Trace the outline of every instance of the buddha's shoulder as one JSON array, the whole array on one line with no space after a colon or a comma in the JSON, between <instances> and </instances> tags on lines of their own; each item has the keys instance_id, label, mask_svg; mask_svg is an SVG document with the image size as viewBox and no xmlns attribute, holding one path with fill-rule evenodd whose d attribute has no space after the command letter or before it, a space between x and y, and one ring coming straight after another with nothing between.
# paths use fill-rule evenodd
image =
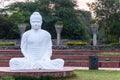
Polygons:
<instances>
[{"instance_id":1,"label":"buddha's shoulder","mask_svg":"<svg viewBox=\"0 0 120 80\"><path fill-rule=\"evenodd\" d=\"M24 31L23 37L28 36L30 34L30 30L29 30L25 32Z\"/></svg>"},{"instance_id":2,"label":"buddha's shoulder","mask_svg":"<svg viewBox=\"0 0 120 80\"><path fill-rule=\"evenodd\" d=\"M51 34L47 31L42 29L43 30L41 30L43 34L48 34L49 35Z\"/></svg>"},{"instance_id":3,"label":"buddha's shoulder","mask_svg":"<svg viewBox=\"0 0 120 80\"><path fill-rule=\"evenodd\" d=\"M45 30L41 29L40 34L43 34L51 36L49 32ZM23 34L23 36L27 36L33 31L29 30L27 31Z\"/></svg>"},{"instance_id":4,"label":"buddha's shoulder","mask_svg":"<svg viewBox=\"0 0 120 80\"><path fill-rule=\"evenodd\" d=\"M28 35L30 32L30 30L29 30L25 32L24 31L24 35Z\"/></svg>"}]
</instances>

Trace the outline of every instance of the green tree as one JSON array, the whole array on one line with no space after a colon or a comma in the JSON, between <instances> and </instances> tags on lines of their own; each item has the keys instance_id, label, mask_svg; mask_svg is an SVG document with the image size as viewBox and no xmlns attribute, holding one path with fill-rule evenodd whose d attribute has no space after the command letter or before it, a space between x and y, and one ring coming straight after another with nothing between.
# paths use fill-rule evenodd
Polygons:
<instances>
[{"instance_id":1,"label":"green tree","mask_svg":"<svg viewBox=\"0 0 120 80\"><path fill-rule=\"evenodd\" d=\"M112 23L110 29L110 33L108 34L110 34L112 39L114 40L112 41L118 41L120 38L120 11L119 13L115 13L111 15L110 16L111 21Z\"/></svg>"},{"instance_id":2,"label":"green tree","mask_svg":"<svg viewBox=\"0 0 120 80\"><path fill-rule=\"evenodd\" d=\"M0 15L0 39L4 39L8 38L9 34L10 34L11 28L13 25L11 21L7 18L4 16Z\"/></svg>"},{"instance_id":3,"label":"green tree","mask_svg":"<svg viewBox=\"0 0 120 80\"><path fill-rule=\"evenodd\" d=\"M10 17L13 22L15 22L15 24L24 23L25 21L25 16L20 12L14 12Z\"/></svg>"},{"instance_id":4,"label":"green tree","mask_svg":"<svg viewBox=\"0 0 120 80\"><path fill-rule=\"evenodd\" d=\"M119 25L120 27L120 25L118 21L120 21L120 1L118 0L97 0L97 1L90 4L90 2L88 5L93 12L94 12L95 16L95 18L98 22L100 26L99 33L100 31L99 35L100 34L99 36L102 36L99 38L107 40L111 40L112 41L114 39L113 36L115 37L116 34L118 36L116 38L117 40L119 35L120 37L120 33L118 32L116 33L116 30L120 31ZM117 19L115 18L117 15Z\"/></svg>"},{"instance_id":5,"label":"green tree","mask_svg":"<svg viewBox=\"0 0 120 80\"><path fill-rule=\"evenodd\" d=\"M63 21L64 27L63 26L62 36L63 38L74 39L82 39L80 40L88 39L88 35L89 36L87 32L88 28L84 23L84 22L80 21L83 19L81 19L82 17L80 16L84 16L80 11L75 9L76 6L77 8L76 1L74 0L35 0L35 2L19 3L21 2L13 4L9 6L9 10L15 11L22 12L22 13L28 11L26 12L30 12L31 14L35 11L36 11L40 12L43 17L43 25L42 25L44 29L50 32L52 36L52 38L56 38L56 34L55 27L54 28L55 23L59 20Z\"/></svg>"},{"instance_id":6,"label":"green tree","mask_svg":"<svg viewBox=\"0 0 120 80\"><path fill-rule=\"evenodd\" d=\"M12 26L11 33L10 34L11 38L20 38L20 33L18 28L18 24L23 23L24 23L25 19L25 18L21 12L14 12L9 18L14 25Z\"/></svg>"},{"instance_id":7,"label":"green tree","mask_svg":"<svg viewBox=\"0 0 120 80\"><path fill-rule=\"evenodd\" d=\"M38 5L33 2L18 2L11 4L5 7L8 7L5 9L11 12L16 12L18 11L23 12L27 12L25 11L29 12L27 11L32 12L34 12L37 8Z\"/></svg>"},{"instance_id":8,"label":"green tree","mask_svg":"<svg viewBox=\"0 0 120 80\"><path fill-rule=\"evenodd\" d=\"M18 28L18 24L24 23L27 24L27 30L29 28L29 24L26 23L29 23L29 19L30 13L26 11L27 12L21 12L17 11L19 12L13 12L11 16L8 16L8 17L10 21L13 25L11 27L10 33L7 38L13 39L20 38L20 33ZM5 32L6 32L6 31L5 30Z\"/></svg>"}]
</instances>

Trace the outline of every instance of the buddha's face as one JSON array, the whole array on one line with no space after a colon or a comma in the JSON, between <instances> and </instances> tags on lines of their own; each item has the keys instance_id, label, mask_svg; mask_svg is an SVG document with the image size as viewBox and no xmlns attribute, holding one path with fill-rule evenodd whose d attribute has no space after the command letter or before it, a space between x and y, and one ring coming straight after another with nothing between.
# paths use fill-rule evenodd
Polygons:
<instances>
[{"instance_id":1,"label":"buddha's face","mask_svg":"<svg viewBox=\"0 0 120 80\"><path fill-rule=\"evenodd\" d=\"M41 28L42 23L41 20L36 18L37 19L33 19L29 22L31 23L31 28L36 30Z\"/></svg>"},{"instance_id":2,"label":"buddha's face","mask_svg":"<svg viewBox=\"0 0 120 80\"><path fill-rule=\"evenodd\" d=\"M38 12L34 12L31 16L30 18L31 28L35 30L41 29L42 22L42 18L40 14Z\"/></svg>"}]
</instances>

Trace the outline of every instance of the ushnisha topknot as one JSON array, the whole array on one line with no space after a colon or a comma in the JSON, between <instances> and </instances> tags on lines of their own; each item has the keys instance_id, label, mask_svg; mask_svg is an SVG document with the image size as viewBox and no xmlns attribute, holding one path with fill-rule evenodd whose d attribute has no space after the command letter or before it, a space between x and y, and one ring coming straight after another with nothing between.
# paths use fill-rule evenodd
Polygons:
<instances>
[{"instance_id":1,"label":"ushnisha topknot","mask_svg":"<svg viewBox=\"0 0 120 80\"><path fill-rule=\"evenodd\" d=\"M42 17L39 12L35 12L30 16L30 20L33 19L40 19L42 22Z\"/></svg>"}]
</instances>

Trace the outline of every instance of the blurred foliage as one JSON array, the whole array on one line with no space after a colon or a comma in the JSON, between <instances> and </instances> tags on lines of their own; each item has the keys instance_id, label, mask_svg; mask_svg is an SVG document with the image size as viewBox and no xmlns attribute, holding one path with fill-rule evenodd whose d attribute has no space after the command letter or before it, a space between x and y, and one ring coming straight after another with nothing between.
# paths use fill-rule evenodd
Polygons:
<instances>
[{"instance_id":1,"label":"blurred foliage","mask_svg":"<svg viewBox=\"0 0 120 80\"><path fill-rule=\"evenodd\" d=\"M0 46L15 46L15 42L0 42Z\"/></svg>"},{"instance_id":2,"label":"blurred foliage","mask_svg":"<svg viewBox=\"0 0 120 80\"><path fill-rule=\"evenodd\" d=\"M69 46L83 46L89 44L86 42L67 42L66 45Z\"/></svg>"},{"instance_id":3,"label":"blurred foliage","mask_svg":"<svg viewBox=\"0 0 120 80\"><path fill-rule=\"evenodd\" d=\"M120 47L120 43L116 42L116 43L104 44L102 45L105 46L116 46Z\"/></svg>"},{"instance_id":4,"label":"blurred foliage","mask_svg":"<svg viewBox=\"0 0 120 80\"><path fill-rule=\"evenodd\" d=\"M8 19L8 18L1 15L0 16L0 39L4 39L9 37L9 35L11 32L13 24L12 24L11 20Z\"/></svg>"},{"instance_id":5,"label":"blurred foliage","mask_svg":"<svg viewBox=\"0 0 120 80\"><path fill-rule=\"evenodd\" d=\"M0 77L0 80L15 80L13 76L5 75L7 76L4 76Z\"/></svg>"},{"instance_id":6,"label":"blurred foliage","mask_svg":"<svg viewBox=\"0 0 120 80\"><path fill-rule=\"evenodd\" d=\"M90 37L89 24L90 12L79 10L75 9L76 6L77 8L77 4L75 0L35 0L35 2L25 2L27 3L20 2L14 3L8 6L7 5L6 11L12 13L9 17L10 21L15 25L13 26L12 27L14 32L16 37L17 38L16 34L19 34L18 27L17 29L17 24L22 23L28 23L27 28L28 29L30 29L29 18L31 14L35 11L39 11L43 18L43 21L42 28L46 30L51 33L52 37L52 38L56 38L56 33L55 28L54 26L57 21L62 21L64 26L63 25L62 38L69 39L75 39L88 40ZM12 38L15 38L14 36Z\"/></svg>"},{"instance_id":7,"label":"blurred foliage","mask_svg":"<svg viewBox=\"0 0 120 80\"><path fill-rule=\"evenodd\" d=\"M104 40L106 40L118 42L118 40L120 36L120 1L118 0L97 0L97 1L92 3L88 3L89 8L92 10L95 16L96 21L98 21L100 27L99 28L99 39Z\"/></svg>"}]
</instances>

